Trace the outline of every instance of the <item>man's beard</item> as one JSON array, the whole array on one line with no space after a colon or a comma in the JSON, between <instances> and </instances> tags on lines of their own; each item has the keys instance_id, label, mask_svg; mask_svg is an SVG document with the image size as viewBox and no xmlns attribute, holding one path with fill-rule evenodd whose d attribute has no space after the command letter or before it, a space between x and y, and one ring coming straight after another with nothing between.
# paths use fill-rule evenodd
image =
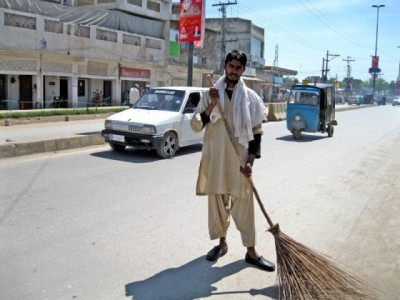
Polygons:
<instances>
[{"instance_id":1,"label":"man's beard","mask_svg":"<svg viewBox=\"0 0 400 300\"><path fill-rule=\"evenodd\" d=\"M235 80L233 80L229 78L229 76L228 74L225 78L226 82L232 84L236 85L237 84L239 80L239 76L235 76L238 78Z\"/></svg>"}]
</instances>

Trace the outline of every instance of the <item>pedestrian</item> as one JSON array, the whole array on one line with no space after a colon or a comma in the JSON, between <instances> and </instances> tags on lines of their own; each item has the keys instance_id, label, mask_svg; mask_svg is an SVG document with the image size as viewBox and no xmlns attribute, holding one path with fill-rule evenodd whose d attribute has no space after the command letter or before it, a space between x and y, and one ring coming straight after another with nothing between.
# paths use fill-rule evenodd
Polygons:
<instances>
[{"instance_id":1,"label":"pedestrian","mask_svg":"<svg viewBox=\"0 0 400 300\"><path fill-rule=\"evenodd\" d=\"M196 195L208 195L208 227L211 240L219 239L219 244L211 249L205 258L210 261L215 261L228 252L227 233L232 217L241 235L242 243L247 249L245 261L267 271L275 271L275 265L267 260L256 251L256 237L253 192L246 177L251 177L254 160L261 157L260 145L263 132L262 124L266 117L265 106L261 98L252 90L246 86L241 76L244 72L247 61L246 53L235 50L227 54L224 66L225 74L216 83L214 88L210 88L202 97L191 121L191 126L195 133L205 129L202 152L196 188ZM236 139L236 143L241 156L241 163L238 159L216 104L219 96L225 116Z\"/></svg>"},{"instance_id":2,"label":"pedestrian","mask_svg":"<svg viewBox=\"0 0 400 300\"><path fill-rule=\"evenodd\" d=\"M97 101L99 106L103 106L103 99L104 101L103 97L103 93L101 89L99 93L98 92Z\"/></svg>"},{"instance_id":3,"label":"pedestrian","mask_svg":"<svg viewBox=\"0 0 400 300\"><path fill-rule=\"evenodd\" d=\"M129 99L130 105L134 105L138 100L140 97L139 85L137 84L135 84L134 87L131 88L129 94Z\"/></svg>"}]
</instances>

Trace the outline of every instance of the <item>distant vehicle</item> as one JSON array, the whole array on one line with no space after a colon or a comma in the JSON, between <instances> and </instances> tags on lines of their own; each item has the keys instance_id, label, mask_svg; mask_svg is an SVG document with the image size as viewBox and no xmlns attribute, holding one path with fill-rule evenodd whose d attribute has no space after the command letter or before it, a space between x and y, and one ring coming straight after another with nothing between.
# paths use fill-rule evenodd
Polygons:
<instances>
[{"instance_id":1,"label":"distant vehicle","mask_svg":"<svg viewBox=\"0 0 400 300\"><path fill-rule=\"evenodd\" d=\"M340 95L336 95L335 98L335 104L345 104L345 99L344 97Z\"/></svg>"},{"instance_id":2,"label":"distant vehicle","mask_svg":"<svg viewBox=\"0 0 400 300\"><path fill-rule=\"evenodd\" d=\"M395 97L392 101L392 106L400 105L400 97Z\"/></svg>"},{"instance_id":3,"label":"distant vehicle","mask_svg":"<svg viewBox=\"0 0 400 300\"><path fill-rule=\"evenodd\" d=\"M203 93L209 89L198 87L158 87L149 90L133 105L128 109L108 117L105 121L105 128L102 132L105 141L109 143L112 149L118 151L123 151L127 146L139 149L156 150L158 155L163 158L172 158L181 147L202 143L204 131L196 133L190 128L190 121Z\"/></svg>"},{"instance_id":4,"label":"distant vehicle","mask_svg":"<svg viewBox=\"0 0 400 300\"><path fill-rule=\"evenodd\" d=\"M332 137L334 132L334 125L338 125L335 119L335 104L334 97L335 93L333 85L317 83L316 84L298 85L293 86L291 90L287 105L286 116L287 128L293 135L293 139L300 140L302 132L316 132L327 133L328 137Z\"/></svg>"},{"instance_id":5,"label":"distant vehicle","mask_svg":"<svg viewBox=\"0 0 400 300\"><path fill-rule=\"evenodd\" d=\"M356 95L354 96L349 96L348 101L347 100L348 105L359 105L364 104L364 97L361 95Z\"/></svg>"},{"instance_id":6,"label":"distant vehicle","mask_svg":"<svg viewBox=\"0 0 400 300\"><path fill-rule=\"evenodd\" d=\"M378 105L386 105L386 96L375 96L374 98L374 102Z\"/></svg>"},{"instance_id":7,"label":"distant vehicle","mask_svg":"<svg viewBox=\"0 0 400 300\"><path fill-rule=\"evenodd\" d=\"M373 102L373 95L371 94L365 94L364 97L364 103L362 104L372 104Z\"/></svg>"}]
</instances>

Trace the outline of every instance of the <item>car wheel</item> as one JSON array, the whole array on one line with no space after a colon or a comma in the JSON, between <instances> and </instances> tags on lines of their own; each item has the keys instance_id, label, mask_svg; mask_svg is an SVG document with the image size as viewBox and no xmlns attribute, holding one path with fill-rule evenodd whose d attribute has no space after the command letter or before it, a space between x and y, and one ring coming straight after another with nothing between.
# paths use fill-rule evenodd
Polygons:
<instances>
[{"instance_id":1,"label":"car wheel","mask_svg":"<svg viewBox=\"0 0 400 300\"><path fill-rule=\"evenodd\" d=\"M334 126L330 125L329 124L327 129L328 135L328 137L332 137L334 133Z\"/></svg>"},{"instance_id":2,"label":"car wheel","mask_svg":"<svg viewBox=\"0 0 400 300\"><path fill-rule=\"evenodd\" d=\"M127 147L124 145L117 144L111 143L110 143L111 148L116 151L122 151Z\"/></svg>"},{"instance_id":3,"label":"car wheel","mask_svg":"<svg viewBox=\"0 0 400 300\"><path fill-rule=\"evenodd\" d=\"M295 140L299 140L301 137L301 130L299 129L294 129L293 132L293 137Z\"/></svg>"},{"instance_id":4,"label":"car wheel","mask_svg":"<svg viewBox=\"0 0 400 300\"><path fill-rule=\"evenodd\" d=\"M160 157L165 158L171 158L175 155L177 150L178 150L178 143L177 138L175 133L171 132L167 132L164 136L161 143L160 147L157 149L157 153Z\"/></svg>"}]
</instances>

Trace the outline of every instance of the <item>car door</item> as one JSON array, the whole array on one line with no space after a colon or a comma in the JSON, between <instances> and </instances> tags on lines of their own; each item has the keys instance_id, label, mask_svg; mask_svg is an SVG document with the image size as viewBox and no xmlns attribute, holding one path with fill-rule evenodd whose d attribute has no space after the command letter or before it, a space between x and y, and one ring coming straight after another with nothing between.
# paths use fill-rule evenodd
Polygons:
<instances>
[{"instance_id":1,"label":"car door","mask_svg":"<svg viewBox=\"0 0 400 300\"><path fill-rule=\"evenodd\" d=\"M182 117L181 128L182 136L181 134L180 144L183 146L200 142L202 139L205 131L197 132L197 133L192 130L190 124L192 118L195 110L199 102L202 95L202 91L193 91L188 93L186 100L187 99L182 111Z\"/></svg>"}]
</instances>

